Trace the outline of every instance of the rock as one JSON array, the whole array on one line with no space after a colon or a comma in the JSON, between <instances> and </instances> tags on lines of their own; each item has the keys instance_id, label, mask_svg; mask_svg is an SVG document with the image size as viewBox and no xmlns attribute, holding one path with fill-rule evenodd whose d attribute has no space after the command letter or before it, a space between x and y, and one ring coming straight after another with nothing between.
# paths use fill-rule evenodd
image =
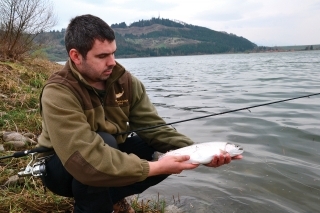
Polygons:
<instances>
[{"instance_id":1,"label":"rock","mask_svg":"<svg viewBox=\"0 0 320 213\"><path fill-rule=\"evenodd\" d=\"M5 151L4 147L1 143L0 146L0 152Z\"/></svg>"},{"instance_id":2,"label":"rock","mask_svg":"<svg viewBox=\"0 0 320 213\"><path fill-rule=\"evenodd\" d=\"M5 132L3 135L3 139L5 142L10 141L22 141L23 137L20 133L14 132Z\"/></svg>"},{"instance_id":3,"label":"rock","mask_svg":"<svg viewBox=\"0 0 320 213\"><path fill-rule=\"evenodd\" d=\"M165 207L165 213L183 213L183 211L176 206L174 205L167 205L169 206Z\"/></svg>"},{"instance_id":4,"label":"rock","mask_svg":"<svg viewBox=\"0 0 320 213\"><path fill-rule=\"evenodd\" d=\"M22 135L31 139L35 139L36 137L36 135L32 133L26 133Z\"/></svg>"},{"instance_id":5,"label":"rock","mask_svg":"<svg viewBox=\"0 0 320 213\"><path fill-rule=\"evenodd\" d=\"M3 140L6 142L3 144L7 145L11 145L15 147L13 148L22 148L27 146L28 145L34 145L38 143L34 141L35 140L28 138L30 137L25 137L25 136L17 132L4 132L3 135ZM30 133L26 133L25 135L33 137L35 137L36 136Z\"/></svg>"},{"instance_id":6,"label":"rock","mask_svg":"<svg viewBox=\"0 0 320 213\"><path fill-rule=\"evenodd\" d=\"M26 143L23 141L7 141L9 142L5 142L4 145L6 147L13 147L14 149L18 149L26 147Z\"/></svg>"},{"instance_id":7,"label":"rock","mask_svg":"<svg viewBox=\"0 0 320 213\"><path fill-rule=\"evenodd\" d=\"M0 93L0 98L8 99L6 98L9 98L5 95Z\"/></svg>"},{"instance_id":8,"label":"rock","mask_svg":"<svg viewBox=\"0 0 320 213\"><path fill-rule=\"evenodd\" d=\"M4 184L4 186L8 186L14 184L19 184L24 183L24 178L19 178L19 176L17 175L16 175L9 177L9 178Z\"/></svg>"}]
</instances>

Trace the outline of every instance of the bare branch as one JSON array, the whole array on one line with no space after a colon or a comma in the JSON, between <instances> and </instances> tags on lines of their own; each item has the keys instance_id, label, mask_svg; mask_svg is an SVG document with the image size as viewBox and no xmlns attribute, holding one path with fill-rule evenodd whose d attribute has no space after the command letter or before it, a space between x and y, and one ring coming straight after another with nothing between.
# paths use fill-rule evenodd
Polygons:
<instances>
[{"instance_id":1,"label":"bare branch","mask_svg":"<svg viewBox=\"0 0 320 213\"><path fill-rule=\"evenodd\" d=\"M33 41L37 35L50 29L56 24L56 18L53 12L53 8L52 3L47 0L0 0L0 58L7 58L16 59L20 58L25 54L33 50L38 45L34 45Z\"/></svg>"}]
</instances>

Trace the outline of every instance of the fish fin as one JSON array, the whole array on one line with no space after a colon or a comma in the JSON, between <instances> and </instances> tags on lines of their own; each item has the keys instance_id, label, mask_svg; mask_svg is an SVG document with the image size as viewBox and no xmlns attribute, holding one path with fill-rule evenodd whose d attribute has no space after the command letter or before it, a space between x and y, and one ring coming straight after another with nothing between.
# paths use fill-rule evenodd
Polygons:
<instances>
[{"instance_id":1,"label":"fish fin","mask_svg":"<svg viewBox=\"0 0 320 213\"><path fill-rule=\"evenodd\" d=\"M220 149L221 154L227 154L228 152L224 150Z\"/></svg>"},{"instance_id":2,"label":"fish fin","mask_svg":"<svg viewBox=\"0 0 320 213\"><path fill-rule=\"evenodd\" d=\"M151 156L153 157L152 161L157 161L165 155L165 153L157 152L158 151L154 152L155 153Z\"/></svg>"}]
</instances>

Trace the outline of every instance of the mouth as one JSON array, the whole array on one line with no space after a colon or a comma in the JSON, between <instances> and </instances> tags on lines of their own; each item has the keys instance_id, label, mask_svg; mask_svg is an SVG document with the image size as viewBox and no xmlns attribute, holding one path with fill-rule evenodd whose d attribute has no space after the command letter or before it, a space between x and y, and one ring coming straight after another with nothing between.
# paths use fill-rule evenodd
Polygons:
<instances>
[{"instance_id":1,"label":"mouth","mask_svg":"<svg viewBox=\"0 0 320 213\"><path fill-rule=\"evenodd\" d=\"M111 75L112 71L112 69L108 69L103 72L103 73L107 75Z\"/></svg>"}]
</instances>

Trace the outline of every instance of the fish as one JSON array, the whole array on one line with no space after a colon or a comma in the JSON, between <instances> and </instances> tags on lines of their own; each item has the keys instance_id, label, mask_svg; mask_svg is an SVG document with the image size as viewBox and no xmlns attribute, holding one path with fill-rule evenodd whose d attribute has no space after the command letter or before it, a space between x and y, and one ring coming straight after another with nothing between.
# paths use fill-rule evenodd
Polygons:
<instances>
[{"instance_id":1,"label":"fish","mask_svg":"<svg viewBox=\"0 0 320 213\"><path fill-rule=\"evenodd\" d=\"M199 143L185 147L170 151L166 153L165 153L159 157L159 160L164 157L167 156L176 156L189 155L190 159L184 162L187 162L185 163L200 164L206 164L212 161L213 157L218 155L228 153L232 157L234 157L243 153L244 149L239 145L227 142L202 142L204 143Z\"/></svg>"}]
</instances>

